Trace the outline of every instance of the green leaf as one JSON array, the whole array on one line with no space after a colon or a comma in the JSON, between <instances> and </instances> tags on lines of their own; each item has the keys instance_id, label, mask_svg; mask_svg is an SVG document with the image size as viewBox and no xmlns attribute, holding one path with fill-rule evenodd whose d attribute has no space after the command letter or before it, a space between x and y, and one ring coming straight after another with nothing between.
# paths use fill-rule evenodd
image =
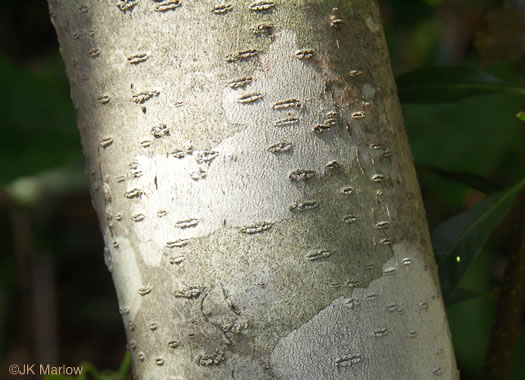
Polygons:
<instances>
[{"instance_id":1,"label":"green leaf","mask_svg":"<svg viewBox=\"0 0 525 380\"><path fill-rule=\"evenodd\" d=\"M97 376L96 380L127 380L131 365L131 361L129 352L126 352L120 367L118 371L104 371Z\"/></svg>"},{"instance_id":2,"label":"green leaf","mask_svg":"<svg viewBox=\"0 0 525 380\"><path fill-rule=\"evenodd\" d=\"M507 190L493 194L484 199L470 209L451 218L437 227L432 234L432 241L439 269L439 276L443 293L447 297L459 282L469 266L476 258L485 244L491 232L495 228L508 212L514 199L525 184L524 178L519 183Z\"/></svg>"},{"instance_id":3,"label":"green leaf","mask_svg":"<svg viewBox=\"0 0 525 380\"><path fill-rule=\"evenodd\" d=\"M62 375L48 375L43 378L43 380L84 380L88 379L89 374L89 379L100 380L127 380L129 373L131 365L131 361L130 357L129 352L126 352L120 367L117 371L108 370L100 371L91 363L86 361L81 362L79 366L82 368L82 373L78 377Z\"/></svg>"},{"instance_id":4,"label":"green leaf","mask_svg":"<svg viewBox=\"0 0 525 380\"><path fill-rule=\"evenodd\" d=\"M457 101L468 97L486 94L501 93L513 93L525 95L525 87L503 83L496 78L487 73L466 67L430 67L423 68L398 76L396 80L398 88L399 99L403 103L445 103Z\"/></svg>"},{"instance_id":5,"label":"green leaf","mask_svg":"<svg viewBox=\"0 0 525 380\"><path fill-rule=\"evenodd\" d=\"M68 87L64 74L54 74L52 70L40 72L20 69L6 58L0 55L0 74L2 78L2 90L0 94L0 103L2 107L0 118L0 184L6 184L20 177L36 174L43 170L57 167L82 160L79 133L75 125L75 116L73 106L68 94Z\"/></svg>"},{"instance_id":6,"label":"green leaf","mask_svg":"<svg viewBox=\"0 0 525 380\"><path fill-rule=\"evenodd\" d=\"M521 111L517 113L516 116L518 119L524 122L525 122L525 112Z\"/></svg>"},{"instance_id":7,"label":"green leaf","mask_svg":"<svg viewBox=\"0 0 525 380\"><path fill-rule=\"evenodd\" d=\"M496 192L502 190L501 186L487 179L477 175L465 172L457 171L451 171L442 169L435 167L423 165L417 165L418 170L419 168L430 171L435 174L446 179L459 183L463 184L471 188L479 191L486 194L491 194Z\"/></svg>"},{"instance_id":8,"label":"green leaf","mask_svg":"<svg viewBox=\"0 0 525 380\"><path fill-rule=\"evenodd\" d=\"M127 376L129 373L131 366L131 360L130 356L129 351L126 351L126 352L120 367L118 371L118 373L121 377L123 379L127 378Z\"/></svg>"},{"instance_id":9,"label":"green leaf","mask_svg":"<svg viewBox=\"0 0 525 380\"><path fill-rule=\"evenodd\" d=\"M469 300L473 298L482 297L488 297L492 294L483 292L475 291L470 289L462 288L457 288L448 294L446 301L446 306L462 302Z\"/></svg>"}]
</instances>

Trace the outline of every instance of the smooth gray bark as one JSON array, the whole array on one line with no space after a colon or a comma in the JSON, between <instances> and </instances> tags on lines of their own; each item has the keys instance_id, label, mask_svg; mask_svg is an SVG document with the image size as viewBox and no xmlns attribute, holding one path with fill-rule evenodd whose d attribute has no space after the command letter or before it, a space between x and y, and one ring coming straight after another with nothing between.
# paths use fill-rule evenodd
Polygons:
<instances>
[{"instance_id":1,"label":"smooth gray bark","mask_svg":"<svg viewBox=\"0 0 525 380\"><path fill-rule=\"evenodd\" d=\"M421 200L403 125L377 7L374 1L297 0L287 1L94 0L90 1L49 0L52 19L56 28L71 85L94 201L106 242L106 262L113 275L137 378L146 379L397 379L458 378Z\"/></svg>"}]
</instances>

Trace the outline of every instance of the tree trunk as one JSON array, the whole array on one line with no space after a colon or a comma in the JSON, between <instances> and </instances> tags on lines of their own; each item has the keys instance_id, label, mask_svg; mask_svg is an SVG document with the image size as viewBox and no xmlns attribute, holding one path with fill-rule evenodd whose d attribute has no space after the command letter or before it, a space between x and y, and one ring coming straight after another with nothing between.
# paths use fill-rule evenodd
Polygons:
<instances>
[{"instance_id":1,"label":"tree trunk","mask_svg":"<svg viewBox=\"0 0 525 380\"><path fill-rule=\"evenodd\" d=\"M78 118L94 202L106 243L105 259L115 284L137 379L427 379L436 376L450 380L458 377L423 209L405 133L377 6L373 1L300 0L280 1L99 0L95 1L49 0L52 18L59 37Z\"/></svg>"}]
</instances>

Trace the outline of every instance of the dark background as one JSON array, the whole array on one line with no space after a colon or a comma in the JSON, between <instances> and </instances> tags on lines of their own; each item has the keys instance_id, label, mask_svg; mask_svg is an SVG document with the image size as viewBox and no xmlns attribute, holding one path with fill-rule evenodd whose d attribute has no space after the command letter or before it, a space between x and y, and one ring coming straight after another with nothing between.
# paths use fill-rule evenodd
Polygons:
<instances>
[{"instance_id":1,"label":"dark background","mask_svg":"<svg viewBox=\"0 0 525 380\"><path fill-rule=\"evenodd\" d=\"M100 369L117 369L125 353L125 339L112 282L103 260L103 244L87 189L74 113L54 31L49 18L45 0L3 2L0 14L0 250L0 378L8 378L7 366L12 363L40 363L76 365L87 360ZM501 94L475 97L449 104L403 106L407 132L416 164L431 229L451 216L470 207L483 198L484 194L437 174L431 168L471 173L487 178L495 187L506 188L524 177L524 124L516 118L516 112L525 110L524 96ZM457 65L478 68L516 85L525 83L524 45L525 26L515 21L517 15L525 16L523 2L492 0L381 0L381 7L394 71L396 75L422 67L437 65ZM496 304L496 293L507 261L510 241L510 218L506 218L493 233L486 247L462 281L461 286L489 294L449 306L447 310L462 379L476 379L482 367ZM525 379L525 336L523 326L514 358L511 379ZM503 15L489 25L488 20L494 14Z\"/></svg>"}]
</instances>

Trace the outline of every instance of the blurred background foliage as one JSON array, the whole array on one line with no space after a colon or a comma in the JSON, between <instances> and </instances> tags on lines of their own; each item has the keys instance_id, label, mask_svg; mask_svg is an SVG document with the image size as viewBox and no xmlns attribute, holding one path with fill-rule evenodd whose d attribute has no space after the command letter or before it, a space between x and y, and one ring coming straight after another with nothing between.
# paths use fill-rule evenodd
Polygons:
<instances>
[{"instance_id":1,"label":"blurred background foliage","mask_svg":"<svg viewBox=\"0 0 525 380\"><path fill-rule=\"evenodd\" d=\"M103 244L89 196L82 160L80 141L63 66L45 0L32 0L28 2L6 2L0 15L0 186L0 239L3 253L0 257L0 377L4 376L10 363L50 363L74 365L87 360L97 368L118 369L124 357L125 339L111 278L103 262ZM508 188L525 177L524 124L515 114L525 109L523 92L513 91L470 97L450 103L417 104L407 101L403 105L406 127L416 166L431 230L454 215L471 207L486 195L464 184L467 174L477 176L494 189ZM525 1L519 0L379 0L395 76L421 68L437 66L456 66L483 71L517 88L525 88ZM506 217L493 232L488 242L461 281L460 287L486 295L457 302L446 307L462 379L477 379L483 366L504 269L509 260L511 218ZM511 380L525 379L525 337L523 323L512 366Z\"/></svg>"}]
</instances>

